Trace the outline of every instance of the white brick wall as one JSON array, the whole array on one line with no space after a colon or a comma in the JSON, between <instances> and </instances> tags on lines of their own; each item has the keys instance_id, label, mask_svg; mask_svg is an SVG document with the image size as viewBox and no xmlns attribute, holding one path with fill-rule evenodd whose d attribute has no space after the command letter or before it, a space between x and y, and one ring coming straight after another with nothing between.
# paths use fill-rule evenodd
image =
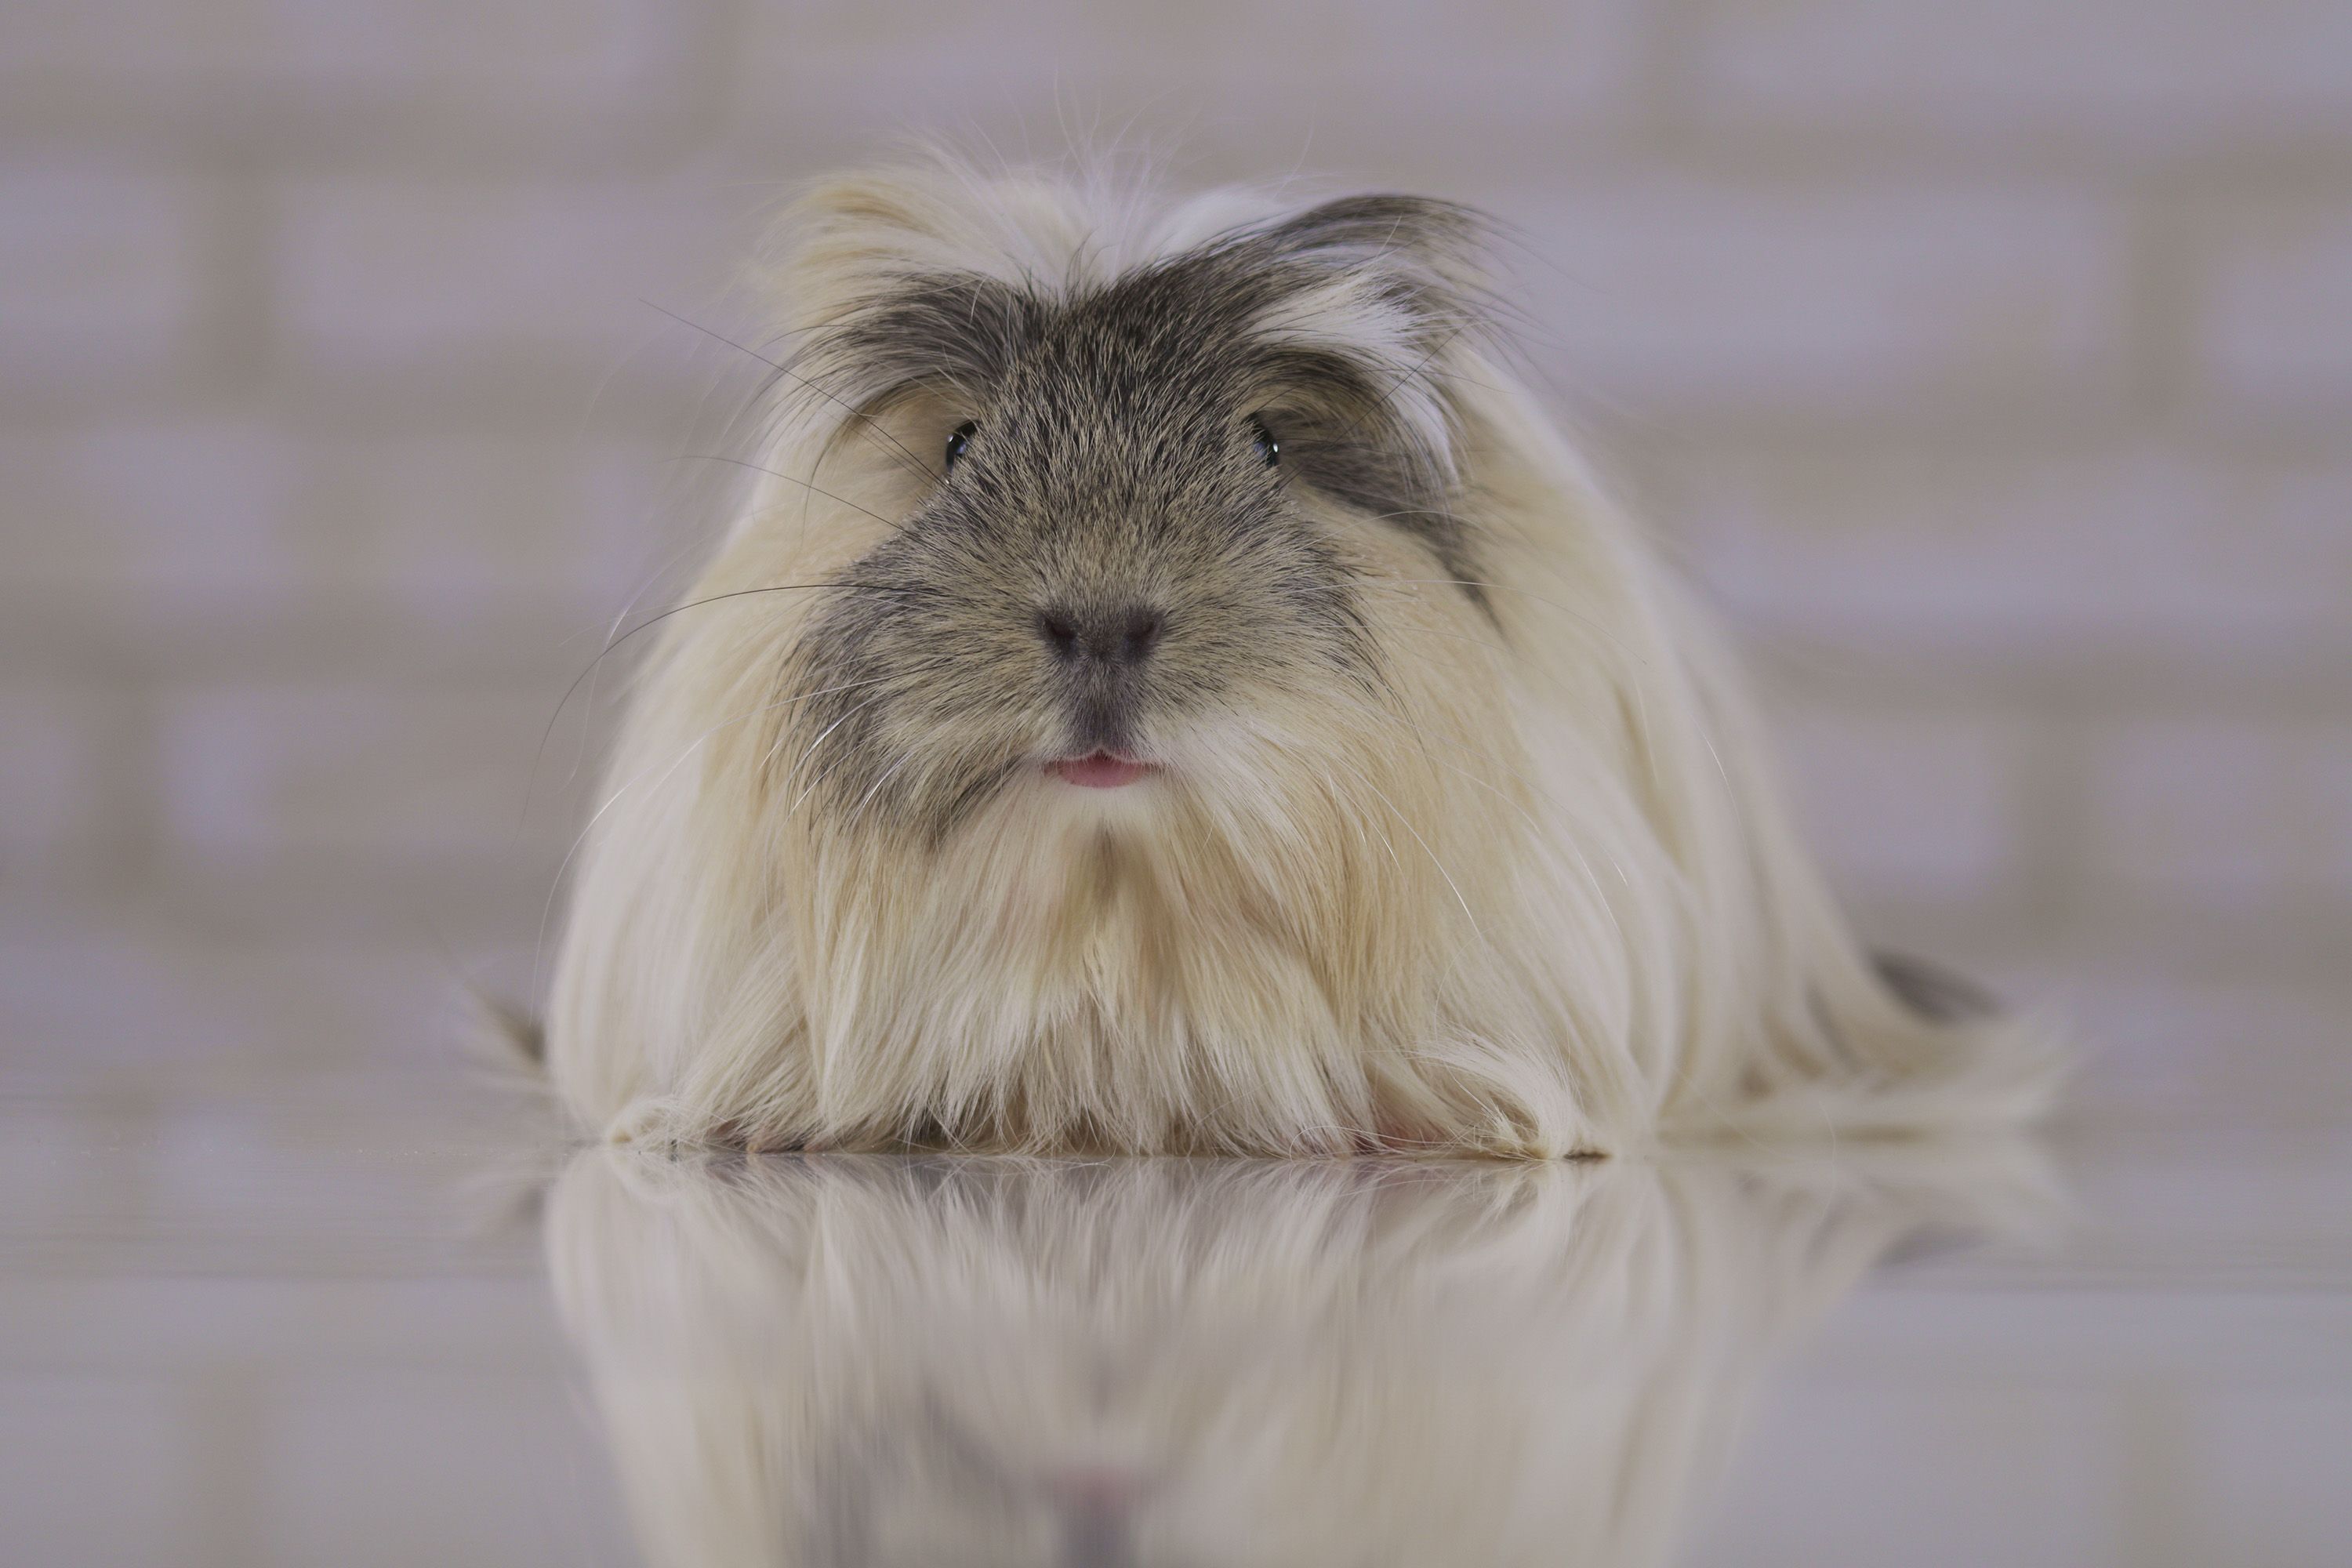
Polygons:
<instances>
[{"instance_id":1,"label":"white brick wall","mask_svg":"<svg viewBox=\"0 0 2352 1568\"><path fill-rule=\"evenodd\" d=\"M1948 708L1855 709L1814 704L1781 712L1778 737L1806 826L1842 891L1864 901L1889 905L1921 902L1999 904L2017 883L2029 731L2017 718L1996 711L1955 711Z\"/></svg>"},{"instance_id":2,"label":"white brick wall","mask_svg":"<svg viewBox=\"0 0 2352 1568\"><path fill-rule=\"evenodd\" d=\"M1684 537L1698 574L1751 620L1866 649L1892 643L1963 650L1996 640L2009 656L2029 651L2060 664L2105 649L2159 659L2240 653L2290 663L2306 647L2352 654L2352 466L2330 459L2251 461L2151 439L2044 454L1985 441L1808 450L1719 448L1693 454L1675 477Z\"/></svg>"},{"instance_id":3,"label":"white brick wall","mask_svg":"<svg viewBox=\"0 0 2352 1568\"><path fill-rule=\"evenodd\" d=\"M2090 874L2127 891L2167 896L2209 908L2256 915L2279 903L2332 903L2339 919L2352 923L2352 721L2201 716L2102 725L2092 750L2089 788L2105 806L2094 822Z\"/></svg>"},{"instance_id":4,"label":"white brick wall","mask_svg":"<svg viewBox=\"0 0 2352 1568\"><path fill-rule=\"evenodd\" d=\"M383 82L414 93L466 89L488 99L558 91L598 94L601 106L620 109L660 43L662 6L648 0L462 0L382 7L306 5L298 0L190 5L165 0L124 0L101 7L58 0L33 0L16 10L7 35L9 66L26 79L84 82L123 79L169 91L236 90L262 83L299 83L342 89Z\"/></svg>"},{"instance_id":5,"label":"white brick wall","mask_svg":"<svg viewBox=\"0 0 2352 1568\"><path fill-rule=\"evenodd\" d=\"M1289 173L1312 143L1307 167L1349 166L1375 147L1429 146L1429 132L1500 114L1525 126L1564 119L1592 127L1638 116L1658 8L1641 0L1564 0L1542 6L1505 0L1433 6L1405 0L1322 0L1276 7L1223 0L1112 10L1076 0L1033 0L992 9L983 35L953 0L919 0L887 6L824 0L818 4L751 7L728 68L744 121L737 132L772 148L779 131L867 140L908 127L984 137L1008 153L1049 146L1075 131L1124 137L1129 145L1166 145L1172 136L1216 152L1249 148L1254 176ZM1500 142L1482 147L1483 165L1525 161L1538 149Z\"/></svg>"},{"instance_id":6,"label":"white brick wall","mask_svg":"<svg viewBox=\"0 0 2352 1568\"><path fill-rule=\"evenodd\" d=\"M1906 181L1772 183L1756 185L1639 169L1607 179L1497 192L1487 203L1520 224L1532 256L1517 267L1537 317L1560 339L1549 359L1572 395L1656 414L1685 406L1771 418L1868 419L1894 407L2019 402L2071 407L2110 394L2120 347L2120 226L2105 203L2074 195Z\"/></svg>"},{"instance_id":7,"label":"white brick wall","mask_svg":"<svg viewBox=\"0 0 2352 1568\"><path fill-rule=\"evenodd\" d=\"M127 750L136 720L124 712L120 698L101 689L31 683L0 689L0 732L8 738L0 751L0 876L13 882L64 870L103 855L117 824L110 819L110 775L139 763Z\"/></svg>"},{"instance_id":8,"label":"white brick wall","mask_svg":"<svg viewBox=\"0 0 2352 1568\"><path fill-rule=\"evenodd\" d=\"M2352 92L2343 68L2352 50L2352 16L2332 0L2258 0L2233 6L2198 0L1979 0L1960 6L1934 0L1700 0L1692 48L1704 99L1725 121L1742 117L1841 128L1860 121L2000 138L2063 130L2097 132L2119 151L2147 155L2177 151L2189 136L2308 130L2340 134L2352 128Z\"/></svg>"},{"instance_id":9,"label":"white brick wall","mask_svg":"<svg viewBox=\"0 0 2352 1568\"><path fill-rule=\"evenodd\" d=\"M2079 1012L2101 1040L2096 1092L2130 1100L2249 1085L2289 1115L2349 1089L2352 819L2352 16L2329 0L1949 5L1920 0L1706 0L1255 8L1220 0L1135 11L1027 0L981 18L945 5L331 4L36 0L0 17L0 1014L5 1070L48 1083L445 1070L419 1041L458 971L524 980L551 874L583 810L568 716L519 827L527 767L557 698L626 598L708 527L731 475L690 462L759 368L639 302L735 325L722 292L763 209L786 184L914 128L1049 153L1074 129L1160 148L1202 178L1325 171L1486 202L1527 237L1511 262L1541 331L1529 353L1762 658L1806 817L1874 931L1937 947Z\"/></svg>"},{"instance_id":10,"label":"white brick wall","mask_svg":"<svg viewBox=\"0 0 2352 1568\"><path fill-rule=\"evenodd\" d=\"M183 371L204 309L202 194L186 181L26 150L0 174L0 385L15 397L52 396L76 388L109 392Z\"/></svg>"},{"instance_id":11,"label":"white brick wall","mask_svg":"<svg viewBox=\"0 0 2352 1568\"><path fill-rule=\"evenodd\" d=\"M271 261L282 281L278 298L290 353L304 365L354 374L427 369L515 357L547 357L559 376L580 365L588 381L575 391L581 404L614 359L676 338L673 325L638 302L642 297L691 314L743 258L748 225L718 216L696 187L664 179L517 178L475 180L304 180L283 190L284 236Z\"/></svg>"},{"instance_id":12,"label":"white brick wall","mask_svg":"<svg viewBox=\"0 0 2352 1568\"><path fill-rule=\"evenodd\" d=\"M181 1434L175 1391L149 1380L100 1373L16 1373L0 1384L0 1444L12 1458L0 1482L0 1506L10 1521L11 1550L28 1563L163 1563L179 1558L198 1505L196 1471ZM110 1506L96 1507L89 1476L110 1470L135 1480Z\"/></svg>"},{"instance_id":13,"label":"white brick wall","mask_svg":"<svg viewBox=\"0 0 2352 1568\"><path fill-rule=\"evenodd\" d=\"M31 422L0 436L0 458L8 476L9 547L0 554L0 584L13 608L61 596L154 615L250 614L304 591L287 557L300 442L266 417L231 411L131 419L101 416L68 423Z\"/></svg>"},{"instance_id":14,"label":"white brick wall","mask_svg":"<svg viewBox=\"0 0 2352 1568\"><path fill-rule=\"evenodd\" d=\"M2324 198L2288 203L2221 203L2208 219L2200 247L2210 275L2205 310L2195 336L2195 353L2212 395L2255 415L2291 416L2305 402L2336 411L2352 409L2352 205L2337 192Z\"/></svg>"},{"instance_id":15,"label":"white brick wall","mask_svg":"<svg viewBox=\"0 0 2352 1568\"><path fill-rule=\"evenodd\" d=\"M223 1082L300 1080L307 1073L339 1079L375 1072L450 1085L459 1058L451 1026L463 983L493 979L519 989L527 979L538 904L527 884L515 887L490 931L467 927L444 879L435 910L380 910L370 930L304 930L303 889L265 889L260 896L276 929L222 931L224 900L257 898L236 884L206 888L204 906L159 920L142 901L97 912L47 903L37 916L17 909L0 938L0 1028L8 1041L9 1082L59 1095L106 1085L170 1094ZM494 945L518 930L519 955ZM347 875L337 883L347 900L357 883ZM464 962L451 957L449 946L466 947Z\"/></svg>"},{"instance_id":16,"label":"white brick wall","mask_svg":"<svg viewBox=\"0 0 2352 1568\"><path fill-rule=\"evenodd\" d=\"M202 688L177 695L162 721L160 766L172 782L165 816L171 853L206 865L285 855L348 855L355 858L473 859L515 848L521 792L500 787L527 769L535 736L519 732L512 717L530 697L478 688L457 691L374 689L340 683Z\"/></svg>"}]
</instances>

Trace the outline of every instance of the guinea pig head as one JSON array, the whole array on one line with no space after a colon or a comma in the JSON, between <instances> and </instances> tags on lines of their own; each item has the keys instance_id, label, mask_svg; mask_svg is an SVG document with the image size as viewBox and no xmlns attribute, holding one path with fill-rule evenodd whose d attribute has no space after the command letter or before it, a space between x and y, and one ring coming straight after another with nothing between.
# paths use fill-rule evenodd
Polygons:
<instances>
[{"instance_id":1,"label":"guinea pig head","mask_svg":"<svg viewBox=\"0 0 2352 1568\"><path fill-rule=\"evenodd\" d=\"M1425 581L1469 575L1451 509L1455 432L1433 361L1473 318L1441 265L1470 229L1456 208L1402 198L1366 198L1207 236L1197 244L1093 278L1080 252L1063 266L1078 279L1053 289L973 255L949 270L898 268L856 289L816 329L794 373L829 416L825 464L888 521L840 572L795 642L789 684L804 697L782 725L776 781L845 832L860 826L940 844L1010 794L1046 789L1039 809L1099 813L1110 804L1055 792L1204 788L1224 763L1223 788L1245 783L1252 747L1314 746L1296 721L1302 707L1323 710L1306 729L1380 723L1390 745L1412 733L1386 706L1392 654L1374 630L1388 605L1368 603L1366 529L1420 541Z\"/></svg>"}]
</instances>

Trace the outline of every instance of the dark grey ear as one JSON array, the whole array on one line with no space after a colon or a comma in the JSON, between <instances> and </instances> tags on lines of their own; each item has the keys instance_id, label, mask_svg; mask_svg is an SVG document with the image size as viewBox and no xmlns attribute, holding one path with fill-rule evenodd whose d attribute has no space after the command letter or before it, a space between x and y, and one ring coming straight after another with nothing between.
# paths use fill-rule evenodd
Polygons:
<instances>
[{"instance_id":1,"label":"dark grey ear","mask_svg":"<svg viewBox=\"0 0 2352 1568\"><path fill-rule=\"evenodd\" d=\"M989 385L1021 346L1038 332L1045 309L1034 298L1002 281L977 273L946 272L884 278L867 294L844 305L827 331L813 335L805 352L834 383L856 389L860 401L887 397L892 389L924 382L974 390Z\"/></svg>"},{"instance_id":2,"label":"dark grey ear","mask_svg":"<svg viewBox=\"0 0 2352 1568\"><path fill-rule=\"evenodd\" d=\"M1280 221L1266 231L1266 237L1289 256L1343 264L1389 258L1418 263L1450 279L1467 274L1485 245L1490 225L1475 209L1440 199L1394 194L1370 194L1330 200Z\"/></svg>"}]
</instances>

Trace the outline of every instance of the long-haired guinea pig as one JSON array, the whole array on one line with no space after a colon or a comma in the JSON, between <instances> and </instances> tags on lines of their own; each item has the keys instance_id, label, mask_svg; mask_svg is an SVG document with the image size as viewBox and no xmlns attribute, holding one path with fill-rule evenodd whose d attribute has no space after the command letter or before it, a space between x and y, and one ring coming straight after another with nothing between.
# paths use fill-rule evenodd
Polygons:
<instances>
[{"instance_id":1,"label":"long-haired guinea pig","mask_svg":"<svg viewBox=\"0 0 2352 1568\"><path fill-rule=\"evenodd\" d=\"M1481 266L1481 220L1445 201L1372 195L1297 207L1232 189L1179 200L1033 172L983 174L940 161L834 179L790 208L772 271L784 356L756 490L639 672L601 806L584 835L547 1022L551 1070L572 1108L610 1136L741 1142L754 1148L898 1146L1309 1153L1385 1146L1541 1157L1624 1151L1681 1128L1829 1127L1844 1132L2022 1114L2042 1096L2046 1058L2028 1031L1948 1003L1948 988L1873 963L1839 915L1778 803L1731 664L1632 527L1608 504L1504 354Z\"/></svg>"}]
</instances>

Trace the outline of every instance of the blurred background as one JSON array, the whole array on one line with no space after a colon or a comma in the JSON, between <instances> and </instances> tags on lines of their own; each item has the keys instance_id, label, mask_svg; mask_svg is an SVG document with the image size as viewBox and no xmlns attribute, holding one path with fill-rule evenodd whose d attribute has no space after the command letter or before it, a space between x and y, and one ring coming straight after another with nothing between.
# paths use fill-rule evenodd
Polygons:
<instances>
[{"instance_id":1,"label":"blurred background","mask_svg":"<svg viewBox=\"0 0 2352 1568\"><path fill-rule=\"evenodd\" d=\"M556 710L613 626L659 607L731 488L712 453L761 368L669 316L752 331L732 279L764 216L794 183L921 132L1048 158L1077 138L1161 148L1180 181L1314 174L1474 201L1515 225L1533 360L1612 479L1754 652L1811 834L1873 935L1958 961L2067 1019L2091 1052L2075 1113L2114 1127L2263 1127L2269 1140L2341 1148L2352 1084L2352 8L2336 0L1517 0L1269 6L1172 0L1150 7L670 0L9 0L0 21L0 1166L7 1510L60 1562L591 1561L610 1549L609 1485L565 1398L528 1246L464 1263L439 1239L440 1106L465 1102L449 1021L463 980L529 997L537 943L618 682ZM2103 1305L2053 1361L1930 1337L1854 1364L1948 1378L1953 1426L1853 1426L1838 1495L1891 1498L1883 1560L1923 1561L1917 1519L1958 1559L2025 1561L1983 1531L2029 1531L2062 1561L2200 1562L2326 1497L2347 1405L2242 1404L2191 1420L2165 1336L2116 1342L2113 1387L2052 1388L2109 1348ZM2219 1171L2131 1178L2145 1253L2225 1284L2249 1257L2330 1269L2341 1198L2284 1205ZM1920 1442L2016 1469L1999 1510L1915 1459ZM2278 1217L2251 1240L2218 1193ZM2070 1279L2135 1279L2110 1257Z\"/></svg>"},{"instance_id":2,"label":"blurred background","mask_svg":"<svg viewBox=\"0 0 2352 1568\"><path fill-rule=\"evenodd\" d=\"M0 987L8 1081L121 1103L241 1084L424 1092L447 1081L445 1007L458 975L527 994L541 916L594 770L577 699L531 769L557 702L630 600L657 609L726 497L703 454L761 368L663 313L751 331L730 284L763 217L793 183L919 132L1047 157L1076 137L1161 148L1182 181L1314 174L1467 198L1517 225L1534 359L1610 471L1760 659L1814 837L1874 933L1958 959L2071 1016L2096 1050L2085 1095L2110 1109L2243 1100L2288 1121L2338 1113L2352 1071L2352 11L2338 1L1576 0L1560 4L1064 6L528 0L16 0L0 24Z\"/></svg>"}]
</instances>

